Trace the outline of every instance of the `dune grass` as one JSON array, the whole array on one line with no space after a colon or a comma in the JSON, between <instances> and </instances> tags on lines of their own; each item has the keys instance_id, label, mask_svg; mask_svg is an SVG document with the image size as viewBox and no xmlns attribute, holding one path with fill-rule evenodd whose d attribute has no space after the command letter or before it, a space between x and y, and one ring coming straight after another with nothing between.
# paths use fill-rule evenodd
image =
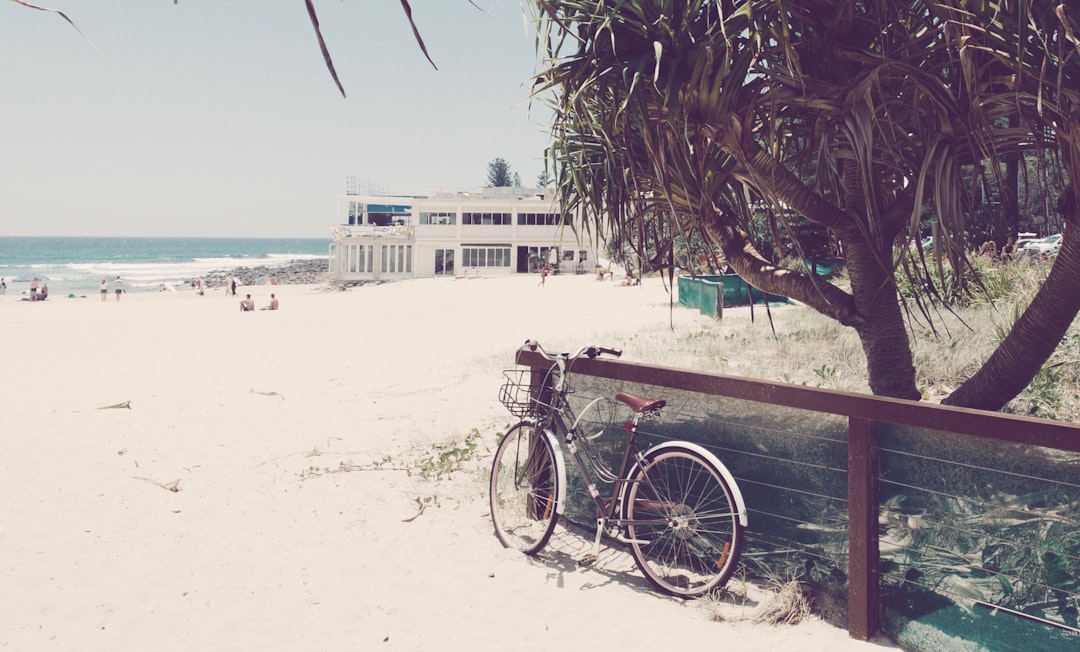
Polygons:
<instances>
[{"instance_id":1,"label":"dune grass","mask_svg":"<svg viewBox=\"0 0 1080 652\"><path fill-rule=\"evenodd\" d=\"M856 332L804 306L794 304L765 307L728 309L720 321L695 320L688 326L677 326L661 338L658 333L642 333L624 338L622 344L634 361L861 393L868 393L865 358ZM909 331L918 387L926 400L940 401L973 374L999 344L1040 286L1048 270L1047 265L1021 260L1006 263L975 258L976 281L970 283L971 294L951 305L932 304L929 321L909 299ZM1065 421L1080 421L1080 328L1074 323L1059 347L1027 389L1005 407L1006 412ZM902 293L911 291L902 284Z\"/></svg>"}]
</instances>

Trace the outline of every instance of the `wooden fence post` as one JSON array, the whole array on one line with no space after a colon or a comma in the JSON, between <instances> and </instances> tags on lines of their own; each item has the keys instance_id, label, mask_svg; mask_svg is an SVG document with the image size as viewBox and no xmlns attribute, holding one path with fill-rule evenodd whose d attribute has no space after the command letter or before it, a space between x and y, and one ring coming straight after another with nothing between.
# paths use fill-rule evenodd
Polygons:
<instances>
[{"instance_id":1,"label":"wooden fence post","mask_svg":"<svg viewBox=\"0 0 1080 652\"><path fill-rule=\"evenodd\" d=\"M868 640L876 634L880 626L879 580L878 576L879 556L879 535L878 526L879 502L878 491L879 461L877 423L866 419L851 417L849 421L848 462L848 508L849 530L848 595L848 631L852 638Z\"/></svg>"}]
</instances>

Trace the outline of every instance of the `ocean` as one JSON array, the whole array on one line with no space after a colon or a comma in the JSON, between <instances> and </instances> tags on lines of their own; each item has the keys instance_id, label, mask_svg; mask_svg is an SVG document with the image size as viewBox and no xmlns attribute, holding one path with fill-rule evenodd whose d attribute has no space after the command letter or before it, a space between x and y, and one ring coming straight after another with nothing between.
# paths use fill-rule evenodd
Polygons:
<instances>
[{"instance_id":1,"label":"ocean","mask_svg":"<svg viewBox=\"0 0 1080 652\"><path fill-rule=\"evenodd\" d=\"M46 276L51 295L96 295L102 278L112 282L119 274L129 292L160 291L163 283L178 287L211 271L265 265L272 267L295 260L326 259L331 241L327 239L251 238L208 238L7 237L0 236L0 275L6 283L8 295L29 291L29 283L14 281L20 275L33 273Z\"/></svg>"}]
</instances>

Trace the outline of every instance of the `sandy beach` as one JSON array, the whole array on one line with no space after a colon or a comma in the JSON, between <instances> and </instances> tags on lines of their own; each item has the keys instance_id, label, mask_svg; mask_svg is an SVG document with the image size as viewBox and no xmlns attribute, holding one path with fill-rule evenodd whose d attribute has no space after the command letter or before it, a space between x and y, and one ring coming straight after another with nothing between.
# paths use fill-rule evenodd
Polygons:
<instances>
[{"instance_id":1,"label":"sandy beach","mask_svg":"<svg viewBox=\"0 0 1080 652\"><path fill-rule=\"evenodd\" d=\"M727 646L740 650L872 650L890 646L850 640L846 632L815 618L796 626L767 626L736 620L750 605L717 623L704 601L685 602L654 593L623 551L607 547L596 566L579 570L573 560L592 543L560 527L551 548L535 559L503 550L490 529L485 482L497 435L513 421L496 399L503 369L512 366L514 349L530 336L559 351L590 342L623 348L631 361L640 342L670 337L670 319L677 329L710 321L693 311L675 308L673 317L659 280L635 288L597 282L590 277L513 278L423 279L337 291L323 286L241 287L235 300L216 289L200 297L189 291L80 298L52 297L45 303L19 302L17 285L0 299L0 329L4 343L0 440L0 564L0 650L386 650L697 649ZM439 446L456 446L472 435L479 453L450 477L424 478L421 472ZM240 313L237 300L250 291L259 308L276 292L281 310Z\"/></svg>"}]
</instances>

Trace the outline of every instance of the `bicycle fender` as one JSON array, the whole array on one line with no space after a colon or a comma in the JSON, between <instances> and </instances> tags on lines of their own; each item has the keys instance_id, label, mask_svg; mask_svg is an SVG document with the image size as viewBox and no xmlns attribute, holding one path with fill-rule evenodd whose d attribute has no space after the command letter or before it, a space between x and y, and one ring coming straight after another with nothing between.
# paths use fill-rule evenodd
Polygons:
<instances>
[{"instance_id":1,"label":"bicycle fender","mask_svg":"<svg viewBox=\"0 0 1080 652\"><path fill-rule=\"evenodd\" d=\"M564 455L558 439L552 431L545 428L543 432L551 445L555 454L554 456L558 481L556 500L556 513L560 516L564 515L565 502L565 498L567 490L567 479Z\"/></svg>"},{"instance_id":2,"label":"bicycle fender","mask_svg":"<svg viewBox=\"0 0 1080 652\"><path fill-rule=\"evenodd\" d=\"M645 451L644 456L648 458L657 453L670 449L688 449L699 455L715 466L731 490L733 499L738 510L740 524L745 528L748 524L747 512L743 497L734 477L723 463L711 452L699 444L685 441L668 441L656 445ZM632 477L637 470L639 464L635 463L626 477ZM620 495L620 502L624 499L623 495L627 489L625 484Z\"/></svg>"}]
</instances>

